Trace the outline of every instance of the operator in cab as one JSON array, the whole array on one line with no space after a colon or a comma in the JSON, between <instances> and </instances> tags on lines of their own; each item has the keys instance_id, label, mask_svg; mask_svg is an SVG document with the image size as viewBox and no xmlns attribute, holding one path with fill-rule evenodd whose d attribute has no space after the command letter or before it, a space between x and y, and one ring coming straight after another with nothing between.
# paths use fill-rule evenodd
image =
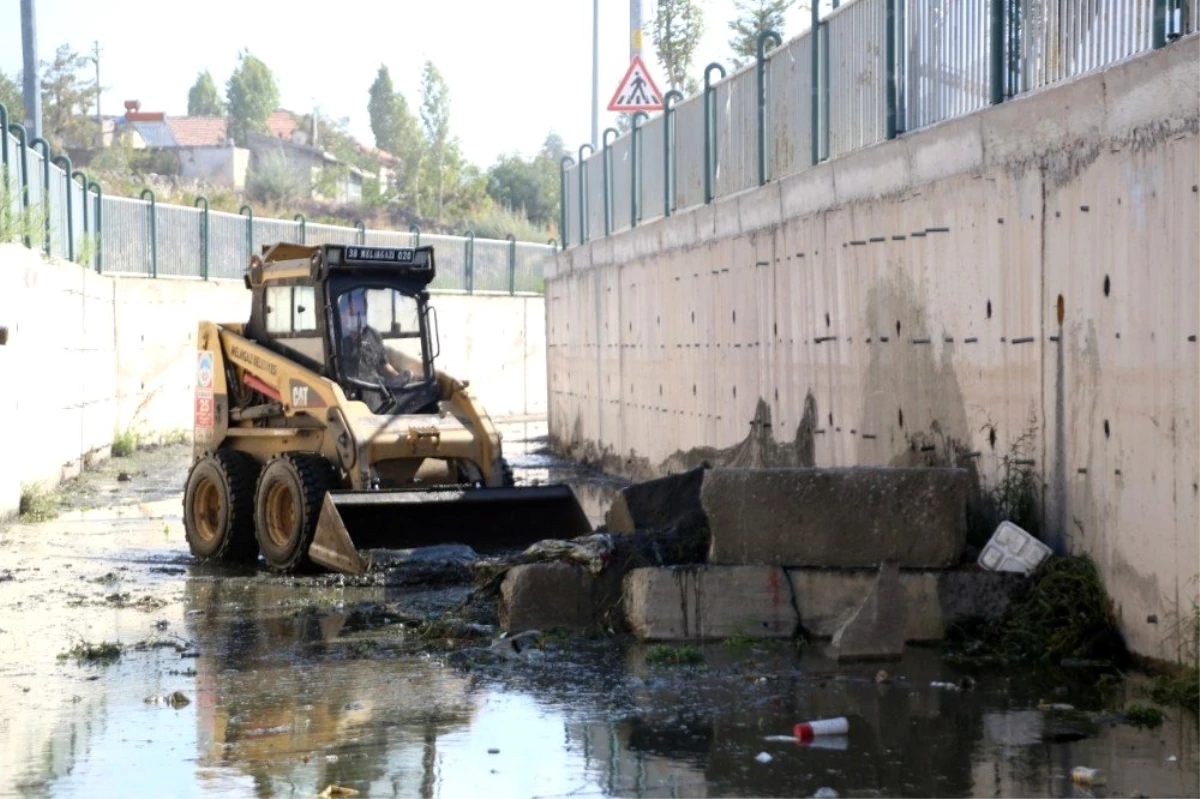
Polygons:
<instances>
[{"instance_id":1,"label":"operator in cab","mask_svg":"<svg viewBox=\"0 0 1200 799\"><path fill-rule=\"evenodd\" d=\"M351 377L373 383L409 382L412 378L410 373L399 371L389 362L380 333L368 323L368 307L367 292L365 288L357 288L343 293L337 298L343 339L342 344L343 361Z\"/></svg>"}]
</instances>

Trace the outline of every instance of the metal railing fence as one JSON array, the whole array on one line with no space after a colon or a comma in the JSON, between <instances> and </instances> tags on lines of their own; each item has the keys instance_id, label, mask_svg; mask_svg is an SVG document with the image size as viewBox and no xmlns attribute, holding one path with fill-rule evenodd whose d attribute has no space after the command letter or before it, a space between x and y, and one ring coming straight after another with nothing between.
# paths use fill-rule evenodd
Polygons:
<instances>
[{"instance_id":1,"label":"metal railing fence","mask_svg":"<svg viewBox=\"0 0 1200 799\"><path fill-rule=\"evenodd\" d=\"M766 45L779 45L779 37L769 30L761 35L758 59L728 76L720 63L707 66L703 91L678 103L668 113L635 115L630 131L612 140L607 130L597 151L565 157L562 163L561 247L574 246L679 210L694 207L803 170L821 162L1084 73L1167 43L1197 29L1199 0L852 0L844 3L833 0L823 19L816 3L809 30L765 53Z\"/></svg>"},{"instance_id":2,"label":"metal railing fence","mask_svg":"<svg viewBox=\"0 0 1200 799\"><path fill-rule=\"evenodd\" d=\"M25 128L9 122L7 108L0 107L0 241L18 240L28 246L108 274L207 279L241 279L251 256L264 246L283 241L311 244L363 244L381 246L434 246L438 273L430 290L507 293L543 293L544 265L555 249L549 244L478 238L470 232L463 236L422 233L417 227L407 232L367 229L361 221L352 227L307 222L301 214L292 220L256 217L251 206L244 206L240 215L207 209L207 198L197 198L195 208L159 203L148 188L140 199L104 195L101 186L63 156L53 157L44 141L25 142Z\"/></svg>"}]
</instances>

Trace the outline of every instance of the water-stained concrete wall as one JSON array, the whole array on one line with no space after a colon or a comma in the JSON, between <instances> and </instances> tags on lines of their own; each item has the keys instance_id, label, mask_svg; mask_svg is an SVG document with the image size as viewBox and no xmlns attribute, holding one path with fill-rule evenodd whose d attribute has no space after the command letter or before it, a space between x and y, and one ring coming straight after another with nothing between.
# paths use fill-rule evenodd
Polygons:
<instances>
[{"instance_id":1,"label":"water-stained concrete wall","mask_svg":"<svg viewBox=\"0 0 1200 799\"><path fill-rule=\"evenodd\" d=\"M975 469L980 499L1023 472L1032 473L1042 534L1066 550L1091 552L1100 565L1132 649L1161 659L1178 656L1169 627L1198 600L1200 474L1197 417L1200 400L1200 226L1198 139L1200 38L1193 36L1094 74L876 146L706 207L686 211L560 254L547 287L550 430L559 449L636 477L657 475L704 461L730 464L956 464Z\"/></svg>"}]
</instances>

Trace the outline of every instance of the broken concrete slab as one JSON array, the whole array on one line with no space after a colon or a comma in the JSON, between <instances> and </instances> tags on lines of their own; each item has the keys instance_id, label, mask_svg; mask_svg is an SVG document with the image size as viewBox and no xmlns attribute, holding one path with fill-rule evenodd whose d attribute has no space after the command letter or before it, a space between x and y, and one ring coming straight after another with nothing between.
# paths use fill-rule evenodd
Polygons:
<instances>
[{"instance_id":1,"label":"broken concrete slab","mask_svg":"<svg viewBox=\"0 0 1200 799\"><path fill-rule=\"evenodd\" d=\"M788 638L795 634L798 620L787 576L781 568L769 566L697 566L636 568L625 576L623 596L626 620L633 633L641 639L658 640L720 639L736 635L758 638Z\"/></svg>"},{"instance_id":2,"label":"broken concrete slab","mask_svg":"<svg viewBox=\"0 0 1200 799\"><path fill-rule=\"evenodd\" d=\"M899 577L906 603L905 638L906 642L925 642L942 640L951 625L976 616L991 620L1001 618L1012 598L1027 584L1027 580L1019 575L980 571L972 567L960 570L901 570ZM787 570L804 630L814 638L831 638L858 608L877 577L876 570L799 568Z\"/></svg>"},{"instance_id":3,"label":"broken concrete slab","mask_svg":"<svg viewBox=\"0 0 1200 799\"><path fill-rule=\"evenodd\" d=\"M702 466L684 472L628 486L621 489L605 516L606 529L611 533L626 534L650 530L662 532L705 531L707 524L700 502L700 493L707 467Z\"/></svg>"},{"instance_id":4,"label":"broken concrete slab","mask_svg":"<svg viewBox=\"0 0 1200 799\"><path fill-rule=\"evenodd\" d=\"M900 582L899 566L894 560L882 564L869 592L852 615L835 633L832 640L832 652L838 661L857 660L891 660L901 658L904 649L907 605L904 590Z\"/></svg>"},{"instance_id":5,"label":"broken concrete slab","mask_svg":"<svg viewBox=\"0 0 1200 799\"><path fill-rule=\"evenodd\" d=\"M529 630L586 630L602 622L607 612L618 604L620 599L620 575L615 571L596 576L579 565L561 562L550 562L518 565L507 570L500 587L499 617L501 629L511 634Z\"/></svg>"},{"instance_id":6,"label":"broken concrete slab","mask_svg":"<svg viewBox=\"0 0 1200 799\"><path fill-rule=\"evenodd\" d=\"M704 474L700 497L711 535L708 563L832 567L871 567L890 559L907 568L942 568L957 564L965 543L968 473L961 469L929 468L864 467L828 469L711 469Z\"/></svg>"}]
</instances>

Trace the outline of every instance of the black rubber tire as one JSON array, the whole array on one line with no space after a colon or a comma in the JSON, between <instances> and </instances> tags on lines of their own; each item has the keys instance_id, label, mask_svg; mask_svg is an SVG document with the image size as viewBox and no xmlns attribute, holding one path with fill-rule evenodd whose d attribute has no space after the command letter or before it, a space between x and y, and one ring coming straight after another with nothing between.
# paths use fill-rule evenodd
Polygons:
<instances>
[{"instance_id":1,"label":"black rubber tire","mask_svg":"<svg viewBox=\"0 0 1200 799\"><path fill-rule=\"evenodd\" d=\"M259 548L268 567L276 572L290 572L309 566L308 549L314 535L324 495L333 484L335 479L331 465L323 458L315 455L290 453L272 458L263 469L255 491L254 508L255 533ZM275 540L271 534L271 510L269 506L273 500L285 506L287 524L276 530L284 540Z\"/></svg>"},{"instance_id":2,"label":"black rubber tire","mask_svg":"<svg viewBox=\"0 0 1200 799\"><path fill-rule=\"evenodd\" d=\"M258 548L254 528L254 508L255 486L261 466L253 457L245 453L231 450L220 450L207 453L192 466L187 479L183 503L183 517L186 540L193 555L203 561L252 561L257 558ZM197 494L214 490L218 508L209 519L197 518Z\"/></svg>"},{"instance_id":3,"label":"black rubber tire","mask_svg":"<svg viewBox=\"0 0 1200 799\"><path fill-rule=\"evenodd\" d=\"M515 478L513 469L510 464L506 459L501 459L503 487L515 487Z\"/></svg>"}]
</instances>

